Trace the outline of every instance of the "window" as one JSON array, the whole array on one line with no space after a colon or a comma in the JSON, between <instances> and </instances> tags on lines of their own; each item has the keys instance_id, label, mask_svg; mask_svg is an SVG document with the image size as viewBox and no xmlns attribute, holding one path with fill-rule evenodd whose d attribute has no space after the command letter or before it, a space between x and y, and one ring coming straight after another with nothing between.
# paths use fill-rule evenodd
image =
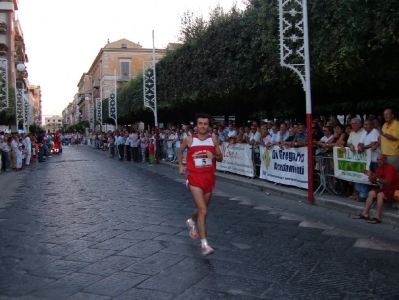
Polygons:
<instances>
[{"instance_id":1,"label":"window","mask_svg":"<svg viewBox=\"0 0 399 300\"><path fill-rule=\"evenodd\" d=\"M127 48L127 44L126 43L122 43L122 48Z\"/></svg>"},{"instance_id":2,"label":"window","mask_svg":"<svg viewBox=\"0 0 399 300\"><path fill-rule=\"evenodd\" d=\"M121 80L129 80L130 78L130 62L126 61L121 61L120 64L121 76L120 74Z\"/></svg>"}]
</instances>

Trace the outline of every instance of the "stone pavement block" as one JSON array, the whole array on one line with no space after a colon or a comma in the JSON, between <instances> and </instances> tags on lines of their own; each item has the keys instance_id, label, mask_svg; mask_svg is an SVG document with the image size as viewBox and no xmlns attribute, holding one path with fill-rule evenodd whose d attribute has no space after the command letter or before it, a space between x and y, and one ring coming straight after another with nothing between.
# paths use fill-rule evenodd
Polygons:
<instances>
[{"instance_id":1,"label":"stone pavement block","mask_svg":"<svg viewBox=\"0 0 399 300\"><path fill-rule=\"evenodd\" d=\"M64 234L59 236L54 237L44 241L47 243L51 243L53 244L62 245L68 243L74 240L76 240L86 235L86 233L73 232L73 233Z\"/></svg>"},{"instance_id":2,"label":"stone pavement block","mask_svg":"<svg viewBox=\"0 0 399 300\"><path fill-rule=\"evenodd\" d=\"M122 238L123 238L135 240L147 240L152 239L160 235L161 235L161 233L146 231L132 230L134 231L127 232L122 234L117 237Z\"/></svg>"},{"instance_id":3,"label":"stone pavement block","mask_svg":"<svg viewBox=\"0 0 399 300\"><path fill-rule=\"evenodd\" d=\"M37 268L41 267L62 258L59 256L48 255L38 254L27 254L18 259L16 259L15 263L13 266L13 268L26 271L31 271ZM12 257L7 257L10 258Z\"/></svg>"},{"instance_id":4,"label":"stone pavement block","mask_svg":"<svg viewBox=\"0 0 399 300\"><path fill-rule=\"evenodd\" d=\"M179 255L194 256L202 257L201 250L201 246L200 241L196 240L191 242L191 244L182 244L172 245L162 250L161 251L161 252ZM187 237L187 239L192 239L188 237Z\"/></svg>"},{"instance_id":5,"label":"stone pavement block","mask_svg":"<svg viewBox=\"0 0 399 300\"><path fill-rule=\"evenodd\" d=\"M30 293L38 288L47 284L53 281L53 279L45 278L37 276L33 276L21 271L7 270L6 276L0 276L0 300L2 295L12 297L21 297L26 295Z\"/></svg>"},{"instance_id":6,"label":"stone pavement block","mask_svg":"<svg viewBox=\"0 0 399 300\"><path fill-rule=\"evenodd\" d=\"M210 275L202 281L197 284L196 287L201 288L218 291L241 295L260 297L269 289L272 283L271 282L255 280L242 277L219 275Z\"/></svg>"},{"instance_id":7,"label":"stone pavement block","mask_svg":"<svg viewBox=\"0 0 399 300\"><path fill-rule=\"evenodd\" d=\"M65 299L68 300L111 300L112 298L108 296L104 296L96 294L90 293L92 294L87 293L79 292Z\"/></svg>"},{"instance_id":8,"label":"stone pavement block","mask_svg":"<svg viewBox=\"0 0 399 300\"><path fill-rule=\"evenodd\" d=\"M182 227L179 227L167 225L151 225L140 229L143 231L148 231L162 233L171 234L175 234L181 231L182 231Z\"/></svg>"},{"instance_id":9,"label":"stone pavement block","mask_svg":"<svg viewBox=\"0 0 399 300\"><path fill-rule=\"evenodd\" d=\"M62 260L58 260L38 268L30 272L30 274L44 277L49 278L61 278L69 274L73 273L82 268L88 265L89 264L84 262L70 261Z\"/></svg>"},{"instance_id":10,"label":"stone pavement block","mask_svg":"<svg viewBox=\"0 0 399 300\"><path fill-rule=\"evenodd\" d=\"M88 287L83 290L84 293L93 293L107 296L111 296L115 297L123 293L142 282L148 278L148 276L126 272L117 272L99 281Z\"/></svg>"},{"instance_id":11,"label":"stone pavement block","mask_svg":"<svg viewBox=\"0 0 399 300\"><path fill-rule=\"evenodd\" d=\"M136 230L150 225L149 223L147 224L142 221L146 219L147 218L143 218L141 221L136 218L132 218L130 215L129 218L133 220L128 220L121 223L113 226L108 229L116 229L128 231Z\"/></svg>"},{"instance_id":12,"label":"stone pavement block","mask_svg":"<svg viewBox=\"0 0 399 300\"><path fill-rule=\"evenodd\" d=\"M250 278L257 280L271 282L280 282L284 283L288 281L297 271L295 266L288 268L281 266L276 265L269 269L261 265L249 264L244 264L235 267L227 273L232 276ZM272 272L268 272L269 270L273 270Z\"/></svg>"},{"instance_id":13,"label":"stone pavement block","mask_svg":"<svg viewBox=\"0 0 399 300\"><path fill-rule=\"evenodd\" d=\"M270 299L290 299L294 300L299 299L347 299L345 294L337 291L331 288L327 288L323 291L316 291L315 293L309 294L309 290L304 286L295 286L293 289L293 285L284 284L280 284L276 283L271 286L264 294L263 298ZM356 299L354 298L348 298L351 299ZM361 299L366 299L365 297Z\"/></svg>"},{"instance_id":14,"label":"stone pavement block","mask_svg":"<svg viewBox=\"0 0 399 300\"><path fill-rule=\"evenodd\" d=\"M41 297L39 297L31 295L29 295L25 296L12 297L6 296L0 296L0 300L45 300L45 298ZM46 299L48 299L47 297Z\"/></svg>"},{"instance_id":15,"label":"stone pavement block","mask_svg":"<svg viewBox=\"0 0 399 300\"><path fill-rule=\"evenodd\" d=\"M69 242L61 245L46 249L46 250L42 251L43 254L56 255L64 257L73 253L86 249L86 248L97 244L96 242L87 241L83 240L73 240Z\"/></svg>"},{"instance_id":16,"label":"stone pavement block","mask_svg":"<svg viewBox=\"0 0 399 300\"><path fill-rule=\"evenodd\" d=\"M98 243L93 246L89 247L95 249L105 249L118 251L123 250L127 248L136 243L140 242L140 240L134 240L121 238L115 237L116 238L111 238L101 243Z\"/></svg>"},{"instance_id":17,"label":"stone pavement block","mask_svg":"<svg viewBox=\"0 0 399 300\"><path fill-rule=\"evenodd\" d=\"M125 271L142 274L151 275L155 275L163 271L176 264L185 258L185 256L169 254L165 253L157 253L150 256L136 263L125 269Z\"/></svg>"},{"instance_id":18,"label":"stone pavement block","mask_svg":"<svg viewBox=\"0 0 399 300\"><path fill-rule=\"evenodd\" d=\"M194 270L200 270L205 273L211 272L213 274L227 274L234 266L238 265L234 262L212 259L212 256L204 257L201 253L201 257L188 257L183 260L177 264L174 268L176 270L181 270L178 272L182 273ZM243 265L239 264L240 268Z\"/></svg>"},{"instance_id":19,"label":"stone pavement block","mask_svg":"<svg viewBox=\"0 0 399 300\"><path fill-rule=\"evenodd\" d=\"M184 293L173 299L178 300L193 300L202 299L223 300L227 299L236 300L246 300L261 299L265 298L256 297L252 295L251 296L243 295L239 294L239 291L230 290L232 291L228 292L222 292L213 290L198 288L194 286L185 291Z\"/></svg>"},{"instance_id":20,"label":"stone pavement block","mask_svg":"<svg viewBox=\"0 0 399 300\"><path fill-rule=\"evenodd\" d=\"M116 300L165 300L172 299L173 295L166 293L146 289L132 288L132 289L126 292L115 298L113 299Z\"/></svg>"},{"instance_id":21,"label":"stone pavement block","mask_svg":"<svg viewBox=\"0 0 399 300\"><path fill-rule=\"evenodd\" d=\"M103 276L108 276L119 271L121 271L130 266L139 260L138 258L134 258L123 256L110 256L81 269L78 272L93 274L99 274Z\"/></svg>"},{"instance_id":22,"label":"stone pavement block","mask_svg":"<svg viewBox=\"0 0 399 300\"><path fill-rule=\"evenodd\" d=\"M39 288L35 292L31 293L36 296L39 296L52 299L63 299L67 297L71 296L79 292L88 286L102 279L103 277L96 275L87 274L79 273L73 273L53 282Z\"/></svg>"},{"instance_id":23,"label":"stone pavement block","mask_svg":"<svg viewBox=\"0 0 399 300\"><path fill-rule=\"evenodd\" d=\"M188 240L188 230L184 230L181 234L177 235L173 235L165 234L155 237L154 240L164 241L169 242L175 244L191 244L192 242L190 237Z\"/></svg>"},{"instance_id":24,"label":"stone pavement block","mask_svg":"<svg viewBox=\"0 0 399 300\"><path fill-rule=\"evenodd\" d=\"M87 248L80 251L74 253L65 257L64 259L66 260L73 261L88 262L90 263L98 261L104 258L112 255L116 253L115 251L111 250L107 250L93 249Z\"/></svg>"},{"instance_id":25,"label":"stone pavement block","mask_svg":"<svg viewBox=\"0 0 399 300\"><path fill-rule=\"evenodd\" d=\"M155 276L151 277L136 287L144 289L156 290L177 295L183 292L190 287L194 285L204 279L212 271L205 272L202 270L195 270L195 272L181 272L181 268L172 267Z\"/></svg>"},{"instance_id":26,"label":"stone pavement block","mask_svg":"<svg viewBox=\"0 0 399 300\"><path fill-rule=\"evenodd\" d=\"M115 237L121 234L126 232L125 230L115 229L104 229L106 230L102 230L94 232L84 236L81 239L89 241L100 242L102 242Z\"/></svg>"},{"instance_id":27,"label":"stone pavement block","mask_svg":"<svg viewBox=\"0 0 399 300\"><path fill-rule=\"evenodd\" d=\"M134 257L144 258L149 256L169 246L170 245L166 242L160 241L156 241L146 240L148 241L143 241L132 246L118 253L118 255Z\"/></svg>"}]
</instances>

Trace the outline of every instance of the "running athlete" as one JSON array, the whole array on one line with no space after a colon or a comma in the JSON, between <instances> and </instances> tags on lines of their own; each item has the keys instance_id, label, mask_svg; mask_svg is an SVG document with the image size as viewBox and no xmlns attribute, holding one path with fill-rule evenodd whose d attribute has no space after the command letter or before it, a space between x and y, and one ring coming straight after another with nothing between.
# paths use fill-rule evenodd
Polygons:
<instances>
[{"instance_id":1,"label":"running athlete","mask_svg":"<svg viewBox=\"0 0 399 300\"><path fill-rule=\"evenodd\" d=\"M185 175L185 168L182 163L184 149L188 148L186 159L186 167L189 172L186 181L186 185L188 189L192 193L196 207L191 219L186 220L186 224L189 229L189 234L191 238L196 239L198 235L196 228L197 223L198 229L201 239L202 255L208 255L215 252L209 245L206 238L207 229L206 226L206 219L208 207L215 182L216 161L220 162L223 160L223 156L218 145L217 137L213 137L209 132L211 116L207 114L200 113L195 116L196 125L197 129L196 133L191 136L187 136L183 141L178 151L179 174Z\"/></svg>"}]
</instances>

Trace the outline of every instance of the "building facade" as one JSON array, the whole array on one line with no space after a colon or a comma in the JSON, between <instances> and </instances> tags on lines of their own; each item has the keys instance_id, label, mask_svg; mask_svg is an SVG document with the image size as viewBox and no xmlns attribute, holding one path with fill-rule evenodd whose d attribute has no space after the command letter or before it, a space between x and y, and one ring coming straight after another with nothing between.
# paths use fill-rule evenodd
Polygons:
<instances>
[{"instance_id":1,"label":"building facade","mask_svg":"<svg viewBox=\"0 0 399 300\"><path fill-rule=\"evenodd\" d=\"M43 124L43 127L47 134L49 132L52 133L53 133L62 129L63 124L62 123L62 117L58 115L53 115L55 116L46 116L45 119L45 124Z\"/></svg>"},{"instance_id":2,"label":"building facade","mask_svg":"<svg viewBox=\"0 0 399 300\"><path fill-rule=\"evenodd\" d=\"M142 72L144 61L152 61L152 48L144 48L139 44L126 39L122 39L111 43L107 43L99 52L87 73L83 73L77 85L78 89L78 93L74 95L74 99L63 112L63 120L70 125L85 121L90 119L90 101L93 101L93 108L95 108L95 98L105 99L109 97L112 92L123 84L133 79ZM164 57L166 53L166 49L155 49L155 59L159 60Z\"/></svg>"},{"instance_id":3,"label":"building facade","mask_svg":"<svg viewBox=\"0 0 399 300\"><path fill-rule=\"evenodd\" d=\"M26 130L30 124L36 123L37 119L41 120L42 109L41 104L41 97L40 86L35 86L31 89L25 64L29 62L26 50L23 33L20 22L15 17L15 11L18 10L18 0L0 0L0 67L1 71L0 82L2 93L0 93L0 110L9 108L10 102L8 101L10 97L14 97L16 106L15 109L16 116L15 123L23 124ZM14 95L11 95L10 85L14 87L15 91ZM36 92L37 87L40 89ZM14 129L18 129L16 125Z\"/></svg>"}]
</instances>

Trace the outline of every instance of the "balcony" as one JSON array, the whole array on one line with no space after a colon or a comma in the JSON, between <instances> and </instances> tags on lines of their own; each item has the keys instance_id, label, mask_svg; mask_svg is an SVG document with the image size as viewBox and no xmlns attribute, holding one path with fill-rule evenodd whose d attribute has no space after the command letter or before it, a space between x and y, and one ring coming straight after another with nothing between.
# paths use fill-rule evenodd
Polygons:
<instances>
[{"instance_id":1,"label":"balcony","mask_svg":"<svg viewBox=\"0 0 399 300\"><path fill-rule=\"evenodd\" d=\"M26 56L25 54L20 52L21 51L19 51L15 53L14 58L16 64L21 63L25 63L26 61Z\"/></svg>"},{"instance_id":2,"label":"balcony","mask_svg":"<svg viewBox=\"0 0 399 300\"><path fill-rule=\"evenodd\" d=\"M23 37L19 35L15 35L14 40L16 46L19 46L24 47L24 42Z\"/></svg>"},{"instance_id":3,"label":"balcony","mask_svg":"<svg viewBox=\"0 0 399 300\"><path fill-rule=\"evenodd\" d=\"M125 74L123 75L117 75L117 80L118 82L123 81L121 82L130 81L132 79L136 78L136 75L129 75Z\"/></svg>"},{"instance_id":4,"label":"balcony","mask_svg":"<svg viewBox=\"0 0 399 300\"><path fill-rule=\"evenodd\" d=\"M7 24L4 22L0 22L0 33L6 33L7 31Z\"/></svg>"},{"instance_id":5,"label":"balcony","mask_svg":"<svg viewBox=\"0 0 399 300\"><path fill-rule=\"evenodd\" d=\"M0 55L2 54L6 54L8 52L8 48L6 44L2 43L0 43Z\"/></svg>"}]
</instances>

